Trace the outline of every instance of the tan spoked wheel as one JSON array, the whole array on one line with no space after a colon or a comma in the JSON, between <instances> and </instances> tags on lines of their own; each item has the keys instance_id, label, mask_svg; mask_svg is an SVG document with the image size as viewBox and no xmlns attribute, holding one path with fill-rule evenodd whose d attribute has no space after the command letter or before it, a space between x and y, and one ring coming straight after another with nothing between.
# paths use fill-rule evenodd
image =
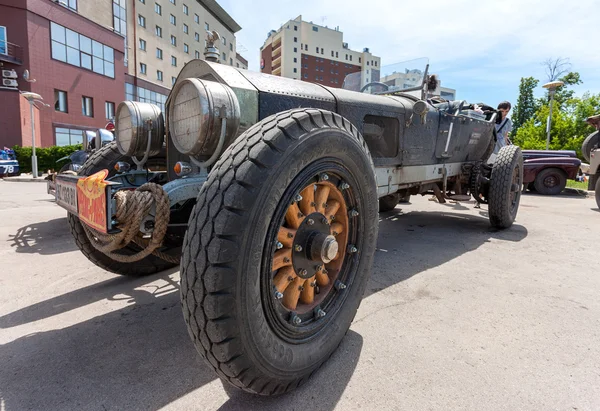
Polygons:
<instances>
[{"instance_id":1,"label":"tan spoked wheel","mask_svg":"<svg viewBox=\"0 0 600 411\"><path fill-rule=\"evenodd\" d=\"M296 197L294 202L286 209L284 221L278 232L272 267L275 296L288 310L304 313L312 310L327 296L343 266L348 241L349 210L342 191L348 185L342 182L337 186L329 180L329 175L324 173L319 176L317 181L309 183ZM317 309L315 316L325 315L324 311Z\"/></svg>"}]
</instances>

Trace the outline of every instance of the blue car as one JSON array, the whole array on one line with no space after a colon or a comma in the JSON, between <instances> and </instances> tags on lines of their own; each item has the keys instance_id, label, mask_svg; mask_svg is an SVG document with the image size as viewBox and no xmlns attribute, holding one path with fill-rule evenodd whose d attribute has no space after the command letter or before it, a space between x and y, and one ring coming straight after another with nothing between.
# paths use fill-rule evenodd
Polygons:
<instances>
[{"instance_id":1,"label":"blue car","mask_svg":"<svg viewBox=\"0 0 600 411\"><path fill-rule=\"evenodd\" d=\"M5 148L2 150L0 150L0 177L12 176L19 175L19 164L17 160L15 152L11 149Z\"/></svg>"}]
</instances>

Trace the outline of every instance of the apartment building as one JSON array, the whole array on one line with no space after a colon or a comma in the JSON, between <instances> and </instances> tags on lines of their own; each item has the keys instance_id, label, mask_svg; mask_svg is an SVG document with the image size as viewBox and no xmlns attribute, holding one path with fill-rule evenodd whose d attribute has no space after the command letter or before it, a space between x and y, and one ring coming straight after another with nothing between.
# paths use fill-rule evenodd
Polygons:
<instances>
[{"instance_id":1,"label":"apartment building","mask_svg":"<svg viewBox=\"0 0 600 411\"><path fill-rule=\"evenodd\" d=\"M237 53L236 54L236 60L235 58L236 66L237 68L248 69L248 61L244 57Z\"/></svg>"},{"instance_id":2,"label":"apartment building","mask_svg":"<svg viewBox=\"0 0 600 411\"><path fill-rule=\"evenodd\" d=\"M419 86L422 84L424 73L422 69L405 69L404 71L396 72L382 76L380 80L383 83L389 86L392 90L396 89L397 90L407 89ZM456 90L451 88L441 86L441 80L438 78L437 86L435 90L430 90L429 93L432 96L439 96L447 100L456 100Z\"/></svg>"},{"instance_id":3,"label":"apartment building","mask_svg":"<svg viewBox=\"0 0 600 411\"><path fill-rule=\"evenodd\" d=\"M332 87L342 87L346 78L347 86L356 89L370 82L379 80L381 62L380 58L372 54L368 48L358 51L350 49L348 44L343 41L343 33L337 28L330 28L302 20L302 15L285 23L277 30L271 30L261 49L261 72L325 85ZM347 78L347 75L355 74Z\"/></svg>"},{"instance_id":4,"label":"apartment building","mask_svg":"<svg viewBox=\"0 0 600 411\"><path fill-rule=\"evenodd\" d=\"M109 119L114 118L116 106L125 99L154 103L164 111L164 105L171 86L185 63L195 58L203 58L207 30L216 30L221 36L221 63L234 66L246 60L237 54L235 33L242 28L214 0L0 0L0 64L3 76L0 91L0 146L31 145L31 120L29 104L18 91L30 91L41 95L49 107L36 103L34 118L36 126L36 145L42 146L74 144L82 142L83 131L104 127ZM23 77L27 71L28 81Z\"/></svg>"}]
</instances>

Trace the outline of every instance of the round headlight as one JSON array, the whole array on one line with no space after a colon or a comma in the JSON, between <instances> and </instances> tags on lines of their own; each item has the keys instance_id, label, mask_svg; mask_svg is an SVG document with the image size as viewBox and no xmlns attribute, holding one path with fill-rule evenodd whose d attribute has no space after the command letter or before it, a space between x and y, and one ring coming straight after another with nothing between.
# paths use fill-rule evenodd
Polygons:
<instances>
[{"instance_id":1,"label":"round headlight","mask_svg":"<svg viewBox=\"0 0 600 411\"><path fill-rule=\"evenodd\" d=\"M223 147L227 147L235 138L240 124L240 110L238 101L231 88L223 84L211 81L205 81L195 78L188 78L177 84L171 95L167 118L170 138L177 150L182 153L199 159L213 154L217 148L222 129L222 118L226 119L225 141Z\"/></svg>"},{"instance_id":2,"label":"round headlight","mask_svg":"<svg viewBox=\"0 0 600 411\"><path fill-rule=\"evenodd\" d=\"M148 149L148 139L150 139L149 157L159 154L164 142L164 120L160 109L155 105L147 103L128 101L124 101L117 107L116 117L115 132L118 149L123 155L143 157Z\"/></svg>"}]
</instances>

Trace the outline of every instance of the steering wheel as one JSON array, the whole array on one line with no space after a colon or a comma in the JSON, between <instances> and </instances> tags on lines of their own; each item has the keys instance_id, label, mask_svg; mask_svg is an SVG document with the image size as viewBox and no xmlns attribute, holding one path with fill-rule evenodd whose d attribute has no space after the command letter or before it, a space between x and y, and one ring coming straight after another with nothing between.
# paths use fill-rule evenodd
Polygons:
<instances>
[{"instance_id":1,"label":"steering wheel","mask_svg":"<svg viewBox=\"0 0 600 411\"><path fill-rule=\"evenodd\" d=\"M455 115L458 116L462 110L464 105L466 101L464 100L462 100L459 104L459 105L456 111Z\"/></svg>"},{"instance_id":2,"label":"steering wheel","mask_svg":"<svg viewBox=\"0 0 600 411\"><path fill-rule=\"evenodd\" d=\"M379 82L371 82L367 84L360 89L360 92L362 92L369 87L375 85L377 85L385 87L385 91L389 90L389 86L387 84Z\"/></svg>"}]
</instances>

